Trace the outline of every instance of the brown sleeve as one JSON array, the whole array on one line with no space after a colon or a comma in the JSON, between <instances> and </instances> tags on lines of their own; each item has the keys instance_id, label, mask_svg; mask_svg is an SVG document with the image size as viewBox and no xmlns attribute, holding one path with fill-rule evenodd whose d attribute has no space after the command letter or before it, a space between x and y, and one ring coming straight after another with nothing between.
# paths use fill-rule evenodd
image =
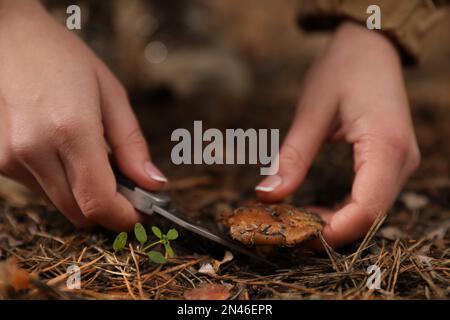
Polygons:
<instances>
[{"instance_id":1,"label":"brown sleeve","mask_svg":"<svg viewBox=\"0 0 450 320\"><path fill-rule=\"evenodd\" d=\"M388 35L392 39L399 49L403 60L405 64L414 64L419 61L422 53L421 41L434 24L444 16L444 10L441 6L447 1L431 0L302 0L300 7L300 12L298 22L303 29L308 31L319 30L325 30L335 28L343 19L350 19L363 24L365 27L369 15L366 11L369 5L378 5L381 10L381 31Z\"/></svg>"}]
</instances>

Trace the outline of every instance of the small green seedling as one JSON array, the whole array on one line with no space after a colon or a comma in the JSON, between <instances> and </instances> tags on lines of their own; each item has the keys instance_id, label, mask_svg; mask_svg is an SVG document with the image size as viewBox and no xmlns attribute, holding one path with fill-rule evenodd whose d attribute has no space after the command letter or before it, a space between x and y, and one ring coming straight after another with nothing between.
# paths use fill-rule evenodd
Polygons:
<instances>
[{"instance_id":1,"label":"small green seedling","mask_svg":"<svg viewBox=\"0 0 450 320\"><path fill-rule=\"evenodd\" d=\"M170 242L177 239L179 235L177 230L172 228L165 235L157 226L152 226L151 230L158 240L151 243L147 245L148 237L145 227L140 223L136 223L134 229L135 237L140 244L139 249L140 252L145 254L148 256L149 260L155 263L162 264L166 263L167 261L165 257L161 252L149 249L159 244L162 244L168 257L173 257L174 253ZM128 235L126 232L121 232L116 238L113 244L113 248L115 253L122 251L126 247Z\"/></svg>"},{"instance_id":2,"label":"small green seedling","mask_svg":"<svg viewBox=\"0 0 450 320\"><path fill-rule=\"evenodd\" d=\"M140 242L142 248L148 239L146 231L144 227L141 223L136 223L134 229L135 236L138 241Z\"/></svg>"},{"instance_id":3,"label":"small green seedling","mask_svg":"<svg viewBox=\"0 0 450 320\"><path fill-rule=\"evenodd\" d=\"M115 252L118 252L124 249L126 245L128 236L129 235L125 232L121 232L116 238L113 244L113 248Z\"/></svg>"}]
</instances>

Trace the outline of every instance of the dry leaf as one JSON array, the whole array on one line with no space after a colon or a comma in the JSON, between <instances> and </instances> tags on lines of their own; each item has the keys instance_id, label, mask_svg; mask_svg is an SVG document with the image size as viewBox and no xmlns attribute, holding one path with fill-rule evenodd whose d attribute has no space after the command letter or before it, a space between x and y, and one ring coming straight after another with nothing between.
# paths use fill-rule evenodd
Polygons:
<instances>
[{"instance_id":1,"label":"dry leaf","mask_svg":"<svg viewBox=\"0 0 450 320\"><path fill-rule=\"evenodd\" d=\"M197 177L191 177L180 179L172 180L168 183L167 188L167 189L172 191L175 190L184 190L193 188L198 187L210 185L213 183L213 178L208 176L201 176Z\"/></svg>"},{"instance_id":2,"label":"dry leaf","mask_svg":"<svg viewBox=\"0 0 450 320\"><path fill-rule=\"evenodd\" d=\"M198 272L204 274L206 274L212 276L217 276L217 272L219 271L221 265L232 260L233 256L231 252L227 251L226 250L224 257L221 261L215 260L210 261L205 263L199 268Z\"/></svg>"},{"instance_id":3,"label":"dry leaf","mask_svg":"<svg viewBox=\"0 0 450 320\"><path fill-rule=\"evenodd\" d=\"M428 204L429 200L426 196L420 195L416 193L411 192L407 192L402 195L401 198L402 201L407 208L414 211L414 210L418 210L424 207Z\"/></svg>"},{"instance_id":4,"label":"dry leaf","mask_svg":"<svg viewBox=\"0 0 450 320\"><path fill-rule=\"evenodd\" d=\"M433 229L428 231L427 233L427 237L430 239L435 239L440 240L444 239L445 236L447 232L450 227L450 221L446 221L446 222Z\"/></svg>"},{"instance_id":5,"label":"dry leaf","mask_svg":"<svg viewBox=\"0 0 450 320\"><path fill-rule=\"evenodd\" d=\"M216 271L213 267L211 263L207 262L208 263L204 263L199 269L198 272L202 274L206 274L212 276L217 276Z\"/></svg>"},{"instance_id":6,"label":"dry leaf","mask_svg":"<svg viewBox=\"0 0 450 320\"><path fill-rule=\"evenodd\" d=\"M405 233L403 232L398 228L394 226L388 226L379 230L379 235L383 237L384 238L391 240L401 239L406 237Z\"/></svg>"},{"instance_id":7,"label":"dry leaf","mask_svg":"<svg viewBox=\"0 0 450 320\"><path fill-rule=\"evenodd\" d=\"M22 208L29 204L31 195L30 191L20 184L3 176L0 175L0 198L4 199L10 206L18 208Z\"/></svg>"},{"instance_id":8,"label":"dry leaf","mask_svg":"<svg viewBox=\"0 0 450 320\"><path fill-rule=\"evenodd\" d=\"M0 294L5 295L11 288L16 291L29 288L30 284L31 276L27 271L18 267L17 263L17 259L13 257L4 262L0 264Z\"/></svg>"},{"instance_id":9,"label":"dry leaf","mask_svg":"<svg viewBox=\"0 0 450 320\"><path fill-rule=\"evenodd\" d=\"M232 285L228 284L223 284L219 285L215 284L213 285L209 285L202 287L192 289L185 291L184 296L187 300L225 300L229 298L230 294L230 290L232 289Z\"/></svg>"},{"instance_id":10,"label":"dry leaf","mask_svg":"<svg viewBox=\"0 0 450 320\"><path fill-rule=\"evenodd\" d=\"M424 266L431 266L431 263L434 259L428 256L424 255L415 255L416 259Z\"/></svg>"}]
</instances>

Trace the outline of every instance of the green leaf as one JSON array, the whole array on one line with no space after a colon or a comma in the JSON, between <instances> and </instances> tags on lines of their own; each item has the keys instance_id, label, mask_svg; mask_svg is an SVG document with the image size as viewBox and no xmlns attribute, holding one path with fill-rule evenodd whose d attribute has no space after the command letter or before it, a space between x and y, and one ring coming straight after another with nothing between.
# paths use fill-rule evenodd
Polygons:
<instances>
[{"instance_id":1,"label":"green leaf","mask_svg":"<svg viewBox=\"0 0 450 320\"><path fill-rule=\"evenodd\" d=\"M177 230L175 229L170 229L167 234L167 239L169 240L173 240L177 239L179 235Z\"/></svg>"},{"instance_id":2,"label":"green leaf","mask_svg":"<svg viewBox=\"0 0 450 320\"><path fill-rule=\"evenodd\" d=\"M164 245L165 249L169 257L172 257L170 258L174 257L174 252L172 248L169 243L165 244Z\"/></svg>"},{"instance_id":3,"label":"green leaf","mask_svg":"<svg viewBox=\"0 0 450 320\"><path fill-rule=\"evenodd\" d=\"M147 254L150 260L154 262L155 263L161 264L165 264L167 261L163 255L160 252L156 251L149 251Z\"/></svg>"},{"instance_id":4,"label":"green leaf","mask_svg":"<svg viewBox=\"0 0 450 320\"><path fill-rule=\"evenodd\" d=\"M114 252L116 253L124 249L126 245L128 236L129 235L125 232L121 232L115 239L113 245Z\"/></svg>"},{"instance_id":5,"label":"green leaf","mask_svg":"<svg viewBox=\"0 0 450 320\"><path fill-rule=\"evenodd\" d=\"M157 227L156 226L152 226L152 228L151 229L155 236L159 238L160 239L162 238L162 234L161 230Z\"/></svg>"},{"instance_id":6,"label":"green leaf","mask_svg":"<svg viewBox=\"0 0 450 320\"><path fill-rule=\"evenodd\" d=\"M136 223L134 228L134 232L137 240L140 242L142 248L144 245L147 241L148 237L147 238L147 233L144 227L141 223Z\"/></svg>"}]
</instances>

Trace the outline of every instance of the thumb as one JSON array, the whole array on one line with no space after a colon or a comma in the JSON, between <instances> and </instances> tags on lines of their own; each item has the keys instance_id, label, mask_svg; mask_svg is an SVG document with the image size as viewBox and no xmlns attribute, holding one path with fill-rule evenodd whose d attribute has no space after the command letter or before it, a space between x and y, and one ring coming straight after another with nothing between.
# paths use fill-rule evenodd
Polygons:
<instances>
[{"instance_id":1,"label":"thumb","mask_svg":"<svg viewBox=\"0 0 450 320\"><path fill-rule=\"evenodd\" d=\"M114 158L121 171L140 186L147 189L154 190L158 190L162 188L167 181L167 179L155 165L151 161L147 144L135 115L132 110L125 90L113 74L109 71L107 67L101 64L97 71L98 75L101 97L102 116L104 125L106 138L110 144Z\"/></svg>"},{"instance_id":2,"label":"thumb","mask_svg":"<svg viewBox=\"0 0 450 320\"><path fill-rule=\"evenodd\" d=\"M279 167L278 173L268 177L261 182L255 189L259 198L264 201L272 202L281 200L293 192L302 183L315 156L326 137L335 114L335 108L333 107L337 101L334 95L330 94L327 96L317 96L314 91L309 90L302 98L291 128L281 148L278 161ZM309 89L317 90L314 87Z\"/></svg>"}]
</instances>

